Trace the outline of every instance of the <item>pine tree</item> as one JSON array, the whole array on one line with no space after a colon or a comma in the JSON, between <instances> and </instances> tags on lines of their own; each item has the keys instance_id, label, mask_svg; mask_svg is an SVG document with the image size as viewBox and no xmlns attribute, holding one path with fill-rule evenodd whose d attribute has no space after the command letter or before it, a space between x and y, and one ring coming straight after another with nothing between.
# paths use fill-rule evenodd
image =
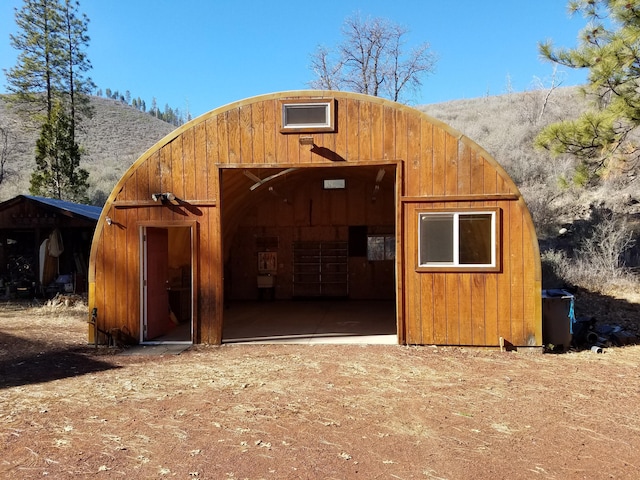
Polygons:
<instances>
[{"instance_id":1,"label":"pine tree","mask_svg":"<svg viewBox=\"0 0 640 480\"><path fill-rule=\"evenodd\" d=\"M19 52L16 65L6 71L7 85L8 91L15 94L14 99L20 102L21 106L27 108L30 113L44 113L49 116L56 96L60 90L63 64L63 46L60 29L61 24L60 7L58 0L26 0L21 10L16 10L15 19L19 30L16 35L10 35L10 45Z\"/></svg>"},{"instance_id":2,"label":"pine tree","mask_svg":"<svg viewBox=\"0 0 640 480\"><path fill-rule=\"evenodd\" d=\"M581 169L587 168L593 174L599 174L621 162L626 162L632 168L639 164L640 148L630 135L640 126L640 91L638 87L640 80L640 0L573 0L569 5L571 13L582 13L589 23L581 33L579 45L573 49L555 49L551 42L541 43L540 53L550 61L574 69L589 69L588 82L583 92L593 100L591 109L577 119L550 125L541 131L536 140L538 146L549 150L555 154L570 153L581 159Z\"/></svg>"},{"instance_id":3,"label":"pine tree","mask_svg":"<svg viewBox=\"0 0 640 480\"><path fill-rule=\"evenodd\" d=\"M48 120L43 124L40 136L36 143L36 168L32 174L31 179L30 194L82 203L88 203L87 191L88 187L88 172L80 167L81 149L73 139L72 122L62 105L59 100L53 106Z\"/></svg>"},{"instance_id":4,"label":"pine tree","mask_svg":"<svg viewBox=\"0 0 640 480\"><path fill-rule=\"evenodd\" d=\"M62 83L68 106L72 138L75 143L76 130L83 117L91 118L93 112L88 95L96 86L90 78L84 78L83 74L91 70L91 64L86 55L85 50L90 39L87 33L89 20L85 14L79 15L79 1L65 0L61 7L61 29L64 39L64 51L62 56L64 67Z\"/></svg>"},{"instance_id":5,"label":"pine tree","mask_svg":"<svg viewBox=\"0 0 640 480\"><path fill-rule=\"evenodd\" d=\"M78 0L25 0L23 7L16 11L17 34L11 36L11 45L19 51L17 65L6 72L8 88L17 104L31 113L38 112L36 119L42 121L41 134L36 145L36 168L32 175L31 192L71 200L86 200L88 173L79 167L81 151L76 141L76 134L82 119L91 116L92 110L88 96L95 87L91 79L84 76L91 66L85 52L88 45L88 18L79 12Z\"/></svg>"}]
</instances>

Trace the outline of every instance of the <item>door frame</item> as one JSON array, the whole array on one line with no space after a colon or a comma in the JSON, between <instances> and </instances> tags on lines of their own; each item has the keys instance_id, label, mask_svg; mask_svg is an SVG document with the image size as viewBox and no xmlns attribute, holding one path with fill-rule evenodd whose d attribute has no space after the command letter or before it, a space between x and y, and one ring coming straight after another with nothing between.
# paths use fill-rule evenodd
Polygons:
<instances>
[{"instance_id":1,"label":"door frame","mask_svg":"<svg viewBox=\"0 0 640 480\"><path fill-rule=\"evenodd\" d=\"M140 281L140 312L139 335L139 343L146 345L171 344L194 344L196 340L196 328L197 310L196 293L198 288L196 283L197 275L197 264L196 260L197 244L197 221L186 222L148 221L146 222L138 222L139 242L139 247L140 257L139 261ZM147 324L147 287L146 283L147 269L147 253L146 228L185 228L189 229L190 237L190 243L191 289L189 305L190 305L190 340L145 340L145 327Z\"/></svg>"}]
</instances>

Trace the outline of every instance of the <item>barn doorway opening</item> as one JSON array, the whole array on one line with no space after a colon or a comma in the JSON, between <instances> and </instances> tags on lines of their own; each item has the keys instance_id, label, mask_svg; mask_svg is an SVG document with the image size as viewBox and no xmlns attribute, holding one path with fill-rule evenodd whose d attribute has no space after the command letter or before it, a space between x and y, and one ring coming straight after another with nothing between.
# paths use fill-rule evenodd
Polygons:
<instances>
[{"instance_id":1,"label":"barn doorway opening","mask_svg":"<svg viewBox=\"0 0 640 480\"><path fill-rule=\"evenodd\" d=\"M396 164L373 164L353 166L314 166L271 168L229 168L221 171L221 198L224 259L224 281L225 303L222 338L225 343L251 341L397 343L396 289Z\"/></svg>"},{"instance_id":2,"label":"barn doorway opening","mask_svg":"<svg viewBox=\"0 0 640 480\"><path fill-rule=\"evenodd\" d=\"M192 343L193 335L193 232L191 227L167 227L145 226L141 228L142 259L141 272L142 295L141 334L140 342L146 344L177 343Z\"/></svg>"}]
</instances>

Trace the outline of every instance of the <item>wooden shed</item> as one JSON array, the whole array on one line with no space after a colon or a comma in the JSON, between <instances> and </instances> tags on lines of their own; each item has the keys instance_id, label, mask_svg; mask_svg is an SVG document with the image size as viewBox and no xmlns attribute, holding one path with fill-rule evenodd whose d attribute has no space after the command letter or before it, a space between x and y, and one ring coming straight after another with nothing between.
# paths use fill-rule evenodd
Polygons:
<instances>
[{"instance_id":1,"label":"wooden shed","mask_svg":"<svg viewBox=\"0 0 640 480\"><path fill-rule=\"evenodd\" d=\"M357 316L357 306L389 301L393 306L393 327L399 344L498 346L502 340L516 347L541 347L541 271L539 249L532 218L515 183L487 152L452 128L418 110L380 98L351 93L322 91L291 91L255 97L220 107L178 128L142 155L121 178L104 206L93 240L89 272L89 306L103 331L117 329L137 344L170 341L172 331L186 324L180 342L222 344L225 322L237 304L261 302L265 312L273 304L302 305L307 299L348 302Z\"/></svg>"},{"instance_id":2,"label":"wooden shed","mask_svg":"<svg viewBox=\"0 0 640 480\"><path fill-rule=\"evenodd\" d=\"M19 195L0 204L0 293L0 297L16 297L51 296L61 291L72 291L83 294L87 289L87 269L92 236L102 208L38 196Z\"/></svg>"}]
</instances>

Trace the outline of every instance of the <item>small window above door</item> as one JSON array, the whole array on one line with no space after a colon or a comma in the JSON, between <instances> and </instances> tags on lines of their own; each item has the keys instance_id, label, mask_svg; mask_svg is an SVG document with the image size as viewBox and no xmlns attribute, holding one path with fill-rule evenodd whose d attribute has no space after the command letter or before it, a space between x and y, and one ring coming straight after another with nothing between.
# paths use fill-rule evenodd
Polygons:
<instances>
[{"instance_id":1,"label":"small window above door","mask_svg":"<svg viewBox=\"0 0 640 480\"><path fill-rule=\"evenodd\" d=\"M334 99L298 99L294 100L281 100L282 118L281 133L290 133L331 132L335 131L335 103Z\"/></svg>"}]
</instances>

